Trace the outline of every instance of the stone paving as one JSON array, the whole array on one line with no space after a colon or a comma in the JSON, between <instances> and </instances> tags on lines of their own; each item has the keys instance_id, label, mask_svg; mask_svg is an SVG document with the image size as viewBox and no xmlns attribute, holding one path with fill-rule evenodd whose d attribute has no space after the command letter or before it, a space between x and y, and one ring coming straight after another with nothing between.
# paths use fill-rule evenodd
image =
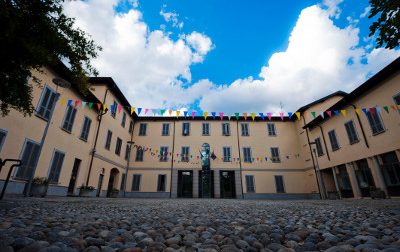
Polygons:
<instances>
[{"instance_id":1,"label":"stone paving","mask_svg":"<svg viewBox=\"0 0 400 252\"><path fill-rule=\"evenodd\" d=\"M305 201L261 201L209 199L105 199L82 198L8 198L0 204L0 251L115 251L275 251L283 252L290 251L382 251L389 252L400 251L400 199L381 200Z\"/></svg>"}]
</instances>

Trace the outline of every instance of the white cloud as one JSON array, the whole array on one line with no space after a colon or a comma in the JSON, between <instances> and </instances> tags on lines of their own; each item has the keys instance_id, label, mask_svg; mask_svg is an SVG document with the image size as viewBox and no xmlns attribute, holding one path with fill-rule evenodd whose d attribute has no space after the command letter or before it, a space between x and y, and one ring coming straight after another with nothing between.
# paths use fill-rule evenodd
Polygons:
<instances>
[{"instance_id":1,"label":"white cloud","mask_svg":"<svg viewBox=\"0 0 400 252\"><path fill-rule=\"evenodd\" d=\"M168 12L164 10L165 6L164 7L162 10L161 8L160 14L164 19L167 22L171 22L173 27L175 27L181 29L183 28L184 24L183 22L179 22L178 17L179 15L177 13L173 12Z\"/></svg>"},{"instance_id":2,"label":"white cloud","mask_svg":"<svg viewBox=\"0 0 400 252\"><path fill-rule=\"evenodd\" d=\"M362 18L368 17L367 16L369 13L371 9L371 6L366 6L368 7L365 7L364 12L362 14L361 13L359 17Z\"/></svg>"},{"instance_id":3,"label":"white cloud","mask_svg":"<svg viewBox=\"0 0 400 252\"><path fill-rule=\"evenodd\" d=\"M327 12L330 17L335 17L337 20L340 16L341 12L341 9L337 6L344 0L323 0L322 6L327 8Z\"/></svg>"},{"instance_id":4,"label":"white cloud","mask_svg":"<svg viewBox=\"0 0 400 252\"><path fill-rule=\"evenodd\" d=\"M195 57L194 62L202 62L204 58L204 57L209 51L213 49L213 45L211 39L203 34L202 34L195 31L185 37L188 44L189 45L197 52L194 56Z\"/></svg>"}]
</instances>

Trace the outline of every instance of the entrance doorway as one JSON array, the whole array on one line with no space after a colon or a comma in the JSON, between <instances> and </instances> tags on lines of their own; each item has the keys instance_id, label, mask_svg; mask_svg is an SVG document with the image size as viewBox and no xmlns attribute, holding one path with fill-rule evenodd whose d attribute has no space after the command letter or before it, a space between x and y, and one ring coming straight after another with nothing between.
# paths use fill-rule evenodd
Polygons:
<instances>
[{"instance_id":1,"label":"entrance doorway","mask_svg":"<svg viewBox=\"0 0 400 252\"><path fill-rule=\"evenodd\" d=\"M193 171L178 171L178 197L191 198L193 197Z\"/></svg>"},{"instance_id":2,"label":"entrance doorway","mask_svg":"<svg viewBox=\"0 0 400 252\"><path fill-rule=\"evenodd\" d=\"M114 169L111 169L108 185L107 190L107 197L110 197L112 193L114 188L115 188L114 185L117 180L117 175L118 177L119 172L117 168L112 168Z\"/></svg>"},{"instance_id":3,"label":"entrance doorway","mask_svg":"<svg viewBox=\"0 0 400 252\"><path fill-rule=\"evenodd\" d=\"M356 168L357 166L356 172L355 170L357 181L363 198L364 197L370 197L370 186L374 187L375 186L370 168L369 167L366 159L361 159L363 160L356 161Z\"/></svg>"},{"instance_id":4,"label":"entrance doorway","mask_svg":"<svg viewBox=\"0 0 400 252\"><path fill-rule=\"evenodd\" d=\"M349 176L347 172L346 167L345 165L339 165L337 168L338 173L337 174L337 178L338 184L341 194L342 198L350 198L354 197L353 193Z\"/></svg>"},{"instance_id":5,"label":"entrance doorway","mask_svg":"<svg viewBox=\"0 0 400 252\"><path fill-rule=\"evenodd\" d=\"M99 179L96 195L96 197L99 197L101 192L103 182L104 176L105 175L101 174L99 175Z\"/></svg>"},{"instance_id":6,"label":"entrance doorway","mask_svg":"<svg viewBox=\"0 0 400 252\"><path fill-rule=\"evenodd\" d=\"M221 198L234 198L236 197L235 186L235 176L234 171L220 171L220 186Z\"/></svg>"},{"instance_id":7,"label":"entrance doorway","mask_svg":"<svg viewBox=\"0 0 400 252\"><path fill-rule=\"evenodd\" d=\"M207 195L203 195L202 184L202 172L200 169L198 177L199 193L198 191L199 198L204 198L208 197ZM211 170L210 173L210 181L209 186L210 186L209 190L211 190L211 191L210 195L212 199L214 196L214 171Z\"/></svg>"},{"instance_id":8,"label":"entrance doorway","mask_svg":"<svg viewBox=\"0 0 400 252\"><path fill-rule=\"evenodd\" d=\"M81 160L76 158L75 159L72 172L71 175L69 184L68 189L67 195L72 195L74 194L75 184L76 186L76 181L78 174L79 169L81 162Z\"/></svg>"}]
</instances>

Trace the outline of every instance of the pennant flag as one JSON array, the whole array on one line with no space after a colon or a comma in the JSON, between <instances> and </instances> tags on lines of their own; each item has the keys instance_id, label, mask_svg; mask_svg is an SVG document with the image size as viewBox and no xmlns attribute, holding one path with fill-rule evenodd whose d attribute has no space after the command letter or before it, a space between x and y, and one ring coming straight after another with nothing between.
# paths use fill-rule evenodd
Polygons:
<instances>
[{"instance_id":1,"label":"pennant flag","mask_svg":"<svg viewBox=\"0 0 400 252\"><path fill-rule=\"evenodd\" d=\"M88 103L88 108L91 109L92 109L93 103L91 102Z\"/></svg>"},{"instance_id":2,"label":"pennant flag","mask_svg":"<svg viewBox=\"0 0 400 252\"><path fill-rule=\"evenodd\" d=\"M193 110L191 114L192 114L192 118L193 120L196 114L195 110L194 112Z\"/></svg>"},{"instance_id":3,"label":"pennant flag","mask_svg":"<svg viewBox=\"0 0 400 252\"><path fill-rule=\"evenodd\" d=\"M375 114L376 110L373 106L371 109L370 107L370 112L373 114Z\"/></svg>"},{"instance_id":4,"label":"pennant flag","mask_svg":"<svg viewBox=\"0 0 400 252\"><path fill-rule=\"evenodd\" d=\"M186 119L188 112L188 111L184 111L184 116Z\"/></svg>"},{"instance_id":5,"label":"pennant flag","mask_svg":"<svg viewBox=\"0 0 400 252\"><path fill-rule=\"evenodd\" d=\"M324 112L322 111L321 110L320 114L323 119L324 117Z\"/></svg>"},{"instance_id":6,"label":"pennant flag","mask_svg":"<svg viewBox=\"0 0 400 252\"><path fill-rule=\"evenodd\" d=\"M395 105L391 105L391 107L395 112L397 110Z\"/></svg>"},{"instance_id":7,"label":"pennant flag","mask_svg":"<svg viewBox=\"0 0 400 252\"><path fill-rule=\"evenodd\" d=\"M135 107L131 107L130 110L131 116L135 111Z\"/></svg>"},{"instance_id":8,"label":"pennant flag","mask_svg":"<svg viewBox=\"0 0 400 252\"><path fill-rule=\"evenodd\" d=\"M316 112L311 112L313 118L314 120L316 116Z\"/></svg>"},{"instance_id":9,"label":"pennant flag","mask_svg":"<svg viewBox=\"0 0 400 252\"><path fill-rule=\"evenodd\" d=\"M72 100L69 99L67 105L70 106L72 105Z\"/></svg>"},{"instance_id":10,"label":"pennant flag","mask_svg":"<svg viewBox=\"0 0 400 252\"><path fill-rule=\"evenodd\" d=\"M295 113L297 117L299 121L301 117L301 113L299 112L295 112Z\"/></svg>"},{"instance_id":11,"label":"pennant flag","mask_svg":"<svg viewBox=\"0 0 400 252\"><path fill-rule=\"evenodd\" d=\"M247 112L243 112L244 119L247 120Z\"/></svg>"},{"instance_id":12,"label":"pennant flag","mask_svg":"<svg viewBox=\"0 0 400 252\"><path fill-rule=\"evenodd\" d=\"M103 104L103 110L104 112L107 108L107 105L105 104Z\"/></svg>"},{"instance_id":13,"label":"pennant flag","mask_svg":"<svg viewBox=\"0 0 400 252\"><path fill-rule=\"evenodd\" d=\"M158 109L152 109L152 111L153 115L157 115Z\"/></svg>"},{"instance_id":14,"label":"pennant flag","mask_svg":"<svg viewBox=\"0 0 400 252\"><path fill-rule=\"evenodd\" d=\"M176 117L179 117L180 113L180 110L177 110L176 113Z\"/></svg>"},{"instance_id":15,"label":"pennant flag","mask_svg":"<svg viewBox=\"0 0 400 252\"><path fill-rule=\"evenodd\" d=\"M120 113L122 109L122 105L118 105L118 113Z\"/></svg>"},{"instance_id":16,"label":"pennant flag","mask_svg":"<svg viewBox=\"0 0 400 252\"><path fill-rule=\"evenodd\" d=\"M255 120L255 113L253 112L251 112L251 116L253 121Z\"/></svg>"},{"instance_id":17,"label":"pennant flag","mask_svg":"<svg viewBox=\"0 0 400 252\"><path fill-rule=\"evenodd\" d=\"M99 103L97 103L98 110L102 109L101 108L101 104Z\"/></svg>"},{"instance_id":18,"label":"pennant flag","mask_svg":"<svg viewBox=\"0 0 400 252\"><path fill-rule=\"evenodd\" d=\"M216 113L216 112L211 112L213 118L215 121Z\"/></svg>"},{"instance_id":19,"label":"pennant flag","mask_svg":"<svg viewBox=\"0 0 400 252\"><path fill-rule=\"evenodd\" d=\"M163 116L166 110L164 109L160 109L160 115Z\"/></svg>"},{"instance_id":20,"label":"pennant flag","mask_svg":"<svg viewBox=\"0 0 400 252\"><path fill-rule=\"evenodd\" d=\"M293 114L292 112L288 112L288 116L291 120L291 118Z\"/></svg>"},{"instance_id":21,"label":"pennant flag","mask_svg":"<svg viewBox=\"0 0 400 252\"><path fill-rule=\"evenodd\" d=\"M60 101L62 106L66 104L66 100L63 96Z\"/></svg>"},{"instance_id":22,"label":"pennant flag","mask_svg":"<svg viewBox=\"0 0 400 252\"><path fill-rule=\"evenodd\" d=\"M145 116L149 111L149 110L150 109L146 108L144 114L145 112Z\"/></svg>"},{"instance_id":23,"label":"pennant flag","mask_svg":"<svg viewBox=\"0 0 400 252\"><path fill-rule=\"evenodd\" d=\"M332 112L330 110L326 111L326 112L330 118L332 116Z\"/></svg>"},{"instance_id":24,"label":"pennant flag","mask_svg":"<svg viewBox=\"0 0 400 252\"><path fill-rule=\"evenodd\" d=\"M361 112L362 111L358 108L355 108L355 111L358 116L360 116Z\"/></svg>"},{"instance_id":25,"label":"pennant flag","mask_svg":"<svg viewBox=\"0 0 400 252\"><path fill-rule=\"evenodd\" d=\"M366 116L367 113L367 109L366 108L362 108L362 110Z\"/></svg>"},{"instance_id":26,"label":"pennant flag","mask_svg":"<svg viewBox=\"0 0 400 252\"><path fill-rule=\"evenodd\" d=\"M346 117L346 110L340 110L341 114L345 117Z\"/></svg>"},{"instance_id":27,"label":"pennant flag","mask_svg":"<svg viewBox=\"0 0 400 252\"><path fill-rule=\"evenodd\" d=\"M114 104L110 105L110 109L113 113L114 109Z\"/></svg>"},{"instance_id":28,"label":"pennant flag","mask_svg":"<svg viewBox=\"0 0 400 252\"><path fill-rule=\"evenodd\" d=\"M209 112L204 112L203 114L205 121L207 119L208 113Z\"/></svg>"},{"instance_id":29,"label":"pennant flag","mask_svg":"<svg viewBox=\"0 0 400 252\"><path fill-rule=\"evenodd\" d=\"M271 121L272 115L273 114L269 112L268 111L267 116L269 120L270 121Z\"/></svg>"},{"instance_id":30,"label":"pennant flag","mask_svg":"<svg viewBox=\"0 0 400 252\"><path fill-rule=\"evenodd\" d=\"M223 120L224 114L223 112L219 112L220 119Z\"/></svg>"},{"instance_id":31,"label":"pennant flag","mask_svg":"<svg viewBox=\"0 0 400 252\"><path fill-rule=\"evenodd\" d=\"M284 120L284 112L280 112L280 116L282 121Z\"/></svg>"},{"instance_id":32,"label":"pennant flag","mask_svg":"<svg viewBox=\"0 0 400 252\"><path fill-rule=\"evenodd\" d=\"M233 115L229 114L228 115L228 120L231 120L231 116Z\"/></svg>"},{"instance_id":33,"label":"pennant flag","mask_svg":"<svg viewBox=\"0 0 400 252\"><path fill-rule=\"evenodd\" d=\"M138 108L137 111L137 115L141 115L140 114L142 110L142 108Z\"/></svg>"},{"instance_id":34,"label":"pennant flag","mask_svg":"<svg viewBox=\"0 0 400 252\"><path fill-rule=\"evenodd\" d=\"M339 116L339 112L340 111L336 110L334 112L336 116Z\"/></svg>"},{"instance_id":35,"label":"pennant flag","mask_svg":"<svg viewBox=\"0 0 400 252\"><path fill-rule=\"evenodd\" d=\"M239 120L239 113L235 112L237 113L234 113L237 120Z\"/></svg>"},{"instance_id":36,"label":"pennant flag","mask_svg":"<svg viewBox=\"0 0 400 252\"><path fill-rule=\"evenodd\" d=\"M383 106L383 109L388 113L389 113L389 109L388 106Z\"/></svg>"},{"instance_id":37,"label":"pennant flag","mask_svg":"<svg viewBox=\"0 0 400 252\"><path fill-rule=\"evenodd\" d=\"M83 109L86 105L86 102L84 101L82 101L82 107Z\"/></svg>"},{"instance_id":38,"label":"pennant flag","mask_svg":"<svg viewBox=\"0 0 400 252\"><path fill-rule=\"evenodd\" d=\"M377 112L380 113L381 113L381 110L379 106L377 106L375 107Z\"/></svg>"},{"instance_id":39,"label":"pennant flag","mask_svg":"<svg viewBox=\"0 0 400 252\"><path fill-rule=\"evenodd\" d=\"M75 100L74 105L75 109L79 104L80 102L80 100Z\"/></svg>"},{"instance_id":40,"label":"pennant flag","mask_svg":"<svg viewBox=\"0 0 400 252\"><path fill-rule=\"evenodd\" d=\"M172 110L170 110L172 109L168 110L169 115L171 116L172 114Z\"/></svg>"},{"instance_id":41,"label":"pennant flag","mask_svg":"<svg viewBox=\"0 0 400 252\"><path fill-rule=\"evenodd\" d=\"M263 113L259 113L260 116L263 121L264 119L264 114Z\"/></svg>"}]
</instances>

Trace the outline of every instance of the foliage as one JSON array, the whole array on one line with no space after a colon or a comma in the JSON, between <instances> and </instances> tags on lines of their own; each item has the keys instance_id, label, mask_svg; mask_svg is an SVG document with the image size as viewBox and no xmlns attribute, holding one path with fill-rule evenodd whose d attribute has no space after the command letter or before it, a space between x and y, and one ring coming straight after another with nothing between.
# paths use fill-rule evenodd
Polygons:
<instances>
[{"instance_id":1,"label":"foliage","mask_svg":"<svg viewBox=\"0 0 400 252\"><path fill-rule=\"evenodd\" d=\"M369 36L373 36L378 32L376 40L377 44L376 48L385 46L385 48L391 49L395 48L399 46L400 40L400 0L370 0L371 10L369 17L370 19L378 15L378 20L374 21L370 27L370 32Z\"/></svg>"},{"instance_id":2,"label":"foliage","mask_svg":"<svg viewBox=\"0 0 400 252\"><path fill-rule=\"evenodd\" d=\"M28 79L32 78L34 85L41 85L40 81L32 76L31 70L40 70L44 66L53 66L62 61L68 63L71 74L71 79L81 92L86 93L88 85L87 74L97 75L96 69L90 64L90 60L96 57L98 51L102 49L95 44L85 32L74 27L74 19L63 14L63 0L0 0L0 21L1 25L0 46L0 82L2 86L0 94L0 107L2 116L7 115L11 109L16 109L26 115L31 115L35 109L32 103L32 94L33 88L32 84L27 84Z\"/></svg>"},{"instance_id":3,"label":"foliage","mask_svg":"<svg viewBox=\"0 0 400 252\"><path fill-rule=\"evenodd\" d=\"M32 182L33 184L38 185L47 185L49 184L49 180L45 177L35 177Z\"/></svg>"},{"instance_id":4,"label":"foliage","mask_svg":"<svg viewBox=\"0 0 400 252\"><path fill-rule=\"evenodd\" d=\"M92 186L88 186L83 184L79 187L80 190L84 190L93 191L96 189Z\"/></svg>"}]
</instances>

